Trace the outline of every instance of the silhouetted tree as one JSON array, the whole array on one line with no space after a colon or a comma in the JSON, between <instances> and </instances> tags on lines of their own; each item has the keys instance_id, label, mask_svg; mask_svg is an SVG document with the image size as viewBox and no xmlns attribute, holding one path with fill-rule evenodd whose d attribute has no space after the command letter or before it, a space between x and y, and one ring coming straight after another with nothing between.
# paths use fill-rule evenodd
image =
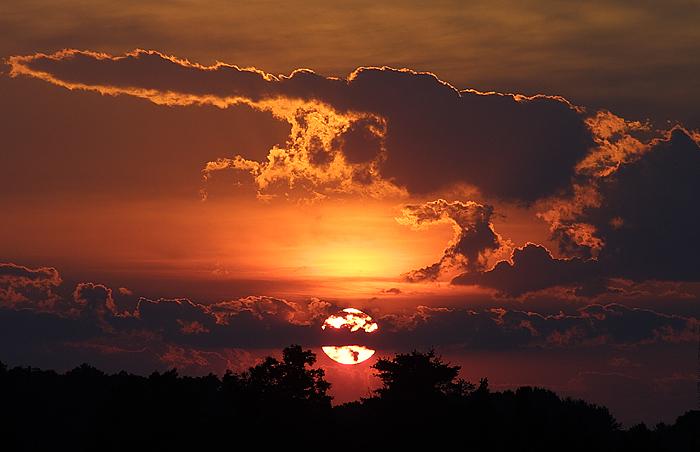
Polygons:
<instances>
[{"instance_id":1,"label":"silhouetted tree","mask_svg":"<svg viewBox=\"0 0 700 452\"><path fill-rule=\"evenodd\" d=\"M283 350L282 362L272 357L268 357L261 363L251 368L242 376L242 380L245 385L264 396L272 396L285 399L307 402L313 404L330 406L330 398L327 394L331 384L324 380L325 373L323 369L311 369L316 361L316 355L310 350L304 350L298 345L292 345Z\"/></svg>"},{"instance_id":2,"label":"silhouetted tree","mask_svg":"<svg viewBox=\"0 0 700 452\"><path fill-rule=\"evenodd\" d=\"M442 361L441 357L437 356L433 349L425 353L415 351L405 354L397 354L392 358L380 358L372 367L377 371L375 375L382 381L382 386L374 392L382 399L414 403L418 402L423 403L439 400L448 397L462 397L474 390L474 385L458 378L460 366L451 365Z\"/></svg>"},{"instance_id":3,"label":"silhouetted tree","mask_svg":"<svg viewBox=\"0 0 700 452\"><path fill-rule=\"evenodd\" d=\"M432 350L424 354L416 351L378 360L374 367L383 385L370 397L331 408L328 383L322 369L313 368L315 355L297 345L284 348L281 359L270 357L244 372L227 372L221 379L213 374L200 377L180 376L175 368L145 377L122 372L110 376L86 363L63 374L29 367L9 368L0 362L0 451L70 450L74 451L189 450L235 449L241 437L255 438L262 449L273 443L291 444L348 438L376 447L389 441L392 449L426 443L433 449L445 447L478 450L634 451L695 452L700 450L700 411L691 411L679 417L673 425L658 424L653 430L642 424L624 431L604 407L560 396L544 388L522 387L515 390L493 391L484 377L476 387L459 378L459 367L442 361Z\"/></svg>"},{"instance_id":4,"label":"silhouetted tree","mask_svg":"<svg viewBox=\"0 0 700 452\"><path fill-rule=\"evenodd\" d=\"M393 432L392 443L405 443L430 437L433 448L439 443L454 444L455 437L468 438L468 447L483 450L614 450L618 425L607 409L576 400L562 399L552 392L541 388L521 387L515 391L491 392L487 378L480 379L478 387L459 378L460 367L445 362L432 350L425 352L400 353L391 358L381 358L373 367L382 384L371 397L337 407L335 411L339 424L360 429L371 423L381 423L382 428Z\"/></svg>"},{"instance_id":5,"label":"silhouetted tree","mask_svg":"<svg viewBox=\"0 0 700 452\"><path fill-rule=\"evenodd\" d=\"M331 385L325 379L324 370L311 368L316 362L316 356L311 350L303 350L300 345L291 345L283 350L281 361L273 357L268 357L262 362L236 377L228 376L229 384L238 384L242 389L242 401L246 406L249 415L259 423L278 421L283 425L286 423L290 425L312 421L327 420L331 409L331 398L327 393Z\"/></svg>"}]
</instances>

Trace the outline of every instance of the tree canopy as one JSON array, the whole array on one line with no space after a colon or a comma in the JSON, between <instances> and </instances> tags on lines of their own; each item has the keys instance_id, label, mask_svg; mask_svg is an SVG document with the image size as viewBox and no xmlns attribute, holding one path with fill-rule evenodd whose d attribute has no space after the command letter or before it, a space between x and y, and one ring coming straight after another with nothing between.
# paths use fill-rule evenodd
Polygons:
<instances>
[{"instance_id":1,"label":"tree canopy","mask_svg":"<svg viewBox=\"0 0 700 452\"><path fill-rule=\"evenodd\" d=\"M643 450L683 452L700 450L700 411L687 412L672 425L661 424L651 429L642 424L624 431L605 407L561 397L544 388L527 387L497 392L491 390L485 377L476 385L459 378L460 367L443 361L434 351L402 353L378 360L373 367L382 385L368 398L332 407L324 370L317 367L314 353L295 344L282 350L281 358L269 357L242 372L227 371L221 378L212 374L199 377L182 376L174 369L145 377L123 372L108 374L86 364L64 373L27 367L9 367L0 362L0 450L92 450L111 451L134 450L200 450L234 448L244 439L262 447L273 443L287 446L345 441L378 447L390 440L393 448L428 441L436 448L441 443L480 450L634 451Z\"/></svg>"}]
</instances>

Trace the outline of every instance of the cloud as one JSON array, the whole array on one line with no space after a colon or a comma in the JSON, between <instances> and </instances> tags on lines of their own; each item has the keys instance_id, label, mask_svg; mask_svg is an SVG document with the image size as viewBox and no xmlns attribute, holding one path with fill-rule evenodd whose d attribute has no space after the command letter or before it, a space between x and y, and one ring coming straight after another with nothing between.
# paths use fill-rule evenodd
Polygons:
<instances>
[{"instance_id":1,"label":"cloud","mask_svg":"<svg viewBox=\"0 0 700 452\"><path fill-rule=\"evenodd\" d=\"M641 147L622 158L603 172L596 172L581 182L577 196L555 200L550 209L541 215L550 224L554 238L558 240L562 251L568 255L596 256L607 276L625 278L635 281L654 280L681 281L699 281L700 275L697 258L700 253L700 243L694 235L700 227L700 213L695 206L700 195L700 148L691 133L676 126L661 137L650 140Z\"/></svg>"},{"instance_id":2,"label":"cloud","mask_svg":"<svg viewBox=\"0 0 700 452\"><path fill-rule=\"evenodd\" d=\"M315 344L319 343L321 319L338 309L330 303L316 298L300 302L293 302L278 298L262 296L249 296L238 299L219 302L208 305L197 303L187 299L164 299L152 300L145 298L140 299L133 317L112 317L110 327L118 331L147 331L155 333L165 341L180 346L197 347L211 349L224 347L247 348L279 348L292 343L302 343Z\"/></svg>"},{"instance_id":3,"label":"cloud","mask_svg":"<svg viewBox=\"0 0 700 452\"><path fill-rule=\"evenodd\" d=\"M543 246L532 244L514 250L510 260L500 262L491 269L465 273L453 279L453 284L473 284L496 289L501 296L517 297L533 292L556 287L573 288L575 296L595 296L609 290L609 280L618 279L638 283L646 281L672 281L691 282L700 281L697 258L700 254L700 244L693 232L700 229L700 213L695 206L700 195L700 148L695 134L676 126L667 131L651 132L648 125L629 122L604 111L589 121L599 146L578 166L571 195L552 198L543 202L546 208L538 215L549 223L551 234L565 258L555 258ZM613 290L627 290L622 285Z\"/></svg>"},{"instance_id":4,"label":"cloud","mask_svg":"<svg viewBox=\"0 0 700 452\"><path fill-rule=\"evenodd\" d=\"M52 267L40 267L35 269L31 269L24 266L11 263L0 263L0 281L19 285L23 284L36 285L47 285L55 286L61 283L61 279L56 269Z\"/></svg>"},{"instance_id":5,"label":"cloud","mask_svg":"<svg viewBox=\"0 0 700 452\"><path fill-rule=\"evenodd\" d=\"M570 313L548 314L496 307L477 310L425 306L390 314L377 313L372 315L379 331L321 328L324 318L340 309L336 305L316 298L294 302L274 297L253 296L206 305L186 299L140 299L134 312L120 312L114 307L111 290L102 284L78 283L71 298L58 301L51 310L39 303L4 305L0 309L0 352L5 358L17 362L32 363L34 358L59 365L66 360L104 362L122 359L126 367L134 360L146 371L165 365L178 365L195 372L204 372L213 367L220 369L233 366L240 350L278 349L293 342L315 347L336 343L360 343L383 351L434 346L475 350L510 350L524 348L565 348L611 346L638 346L660 343L694 343L697 319L614 304L590 304ZM30 275L28 279L40 279L41 269L14 268L10 271ZM53 281L60 277L57 273L43 271Z\"/></svg>"},{"instance_id":6,"label":"cloud","mask_svg":"<svg viewBox=\"0 0 700 452\"><path fill-rule=\"evenodd\" d=\"M596 146L576 167L577 173L602 177L612 174L624 164L634 160L649 150L649 146L643 138L651 132L651 128L649 124L638 121L629 121L606 110L600 110L593 116L586 119L586 123L592 132Z\"/></svg>"},{"instance_id":7,"label":"cloud","mask_svg":"<svg viewBox=\"0 0 700 452\"><path fill-rule=\"evenodd\" d=\"M102 284L86 283L78 283L73 293L73 298L80 310L87 311L102 319L108 314L116 314L117 310L115 302L112 296L112 290Z\"/></svg>"},{"instance_id":8,"label":"cloud","mask_svg":"<svg viewBox=\"0 0 700 452\"><path fill-rule=\"evenodd\" d=\"M440 199L420 205L408 205L403 208L401 217L396 218L398 222L418 229L437 223L451 223L455 230L455 237L445 250L440 261L424 268L412 271L405 275L406 279L413 282L424 280L434 280L454 270L466 269L470 272L476 272L485 269L489 256L504 245L503 240L495 231L491 222L493 207L470 201L465 203L458 201L450 202Z\"/></svg>"},{"instance_id":9,"label":"cloud","mask_svg":"<svg viewBox=\"0 0 700 452\"><path fill-rule=\"evenodd\" d=\"M242 104L271 114L291 127L287 141L270 149L265 159L254 159L241 155L223 156L207 163L203 169L204 180L210 181L224 171L237 173L236 184L253 185L260 198L320 199L331 196L411 196L423 199L442 190L475 189L477 196L496 201L513 201L523 204L537 203L541 218L548 223L562 256L597 262L550 260L540 254L539 267L556 269L563 282L529 271L533 290L545 289L547 284L575 287L579 295L600 293L605 278L696 281L700 278L694 260L700 246L688 233L700 227L699 215L691 206L700 193L697 133L676 126L669 131L655 131L649 123L626 120L604 109L591 114L558 96L527 96L459 90L429 73L383 67L361 67L344 78L325 77L304 68L281 76L222 63L206 66L153 51L138 50L119 56L86 51L66 50L50 55L40 54L10 57L11 76L31 76L66 88L140 97L158 104L180 106L207 104L222 108ZM509 249L488 223L494 209L489 205L439 201L434 204L410 204L404 213L404 221L420 226L447 220L456 225L456 236L439 262L408 273L409 280L439 279L454 270L471 272L455 282L478 281L496 289L509 267L488 268ZM522 284L500 292L523 295L527 292Z\"/></svg>"},{"instance_id":10,"label":"cloud","mask_svg":"<svg viewBox=\"0 0 700 452\"><path fill-rule=\"evenodd\" d=\"M41 267L34 269L11 263L0 263L0 307L27 307L40 310L47 310L52 309L58 300L55 290L62 282L58 271L52 267Z\"/></svg>"},{"instance_id":11,"label":"cloud","mask_svg":"<svg viewBox=\"0 0 700 452\"><path fill-rule=\"evenodd\" d=\"M667 140L658 141L641 159L622 167L613 175L601 181L599 188L603 202L600 207L584 213L584 220L594 225L606 245L599 258L618 275L635 280L650 279L700 281L700 269L697 264L700 248L695 232L700 229L700 213L696 207L700 194L700 147L684 130L674 129Z\"/></svg>"},{"instance_id":12,"label":"cloud","mask_svg":"<svg viewBox=\"0 0 700 452\"><path fill-rule=\"evenodd\" d=\"M284 196L315 198L355 193L377 196L432 193L460 185L475 187L487 196L528 203L567 189L576 167L594 144L584 111L560 97L539 95L531 97L456 89L429 73L383 67L358 68L345 79L324 77L305 69L293 71L289 76L275 76L256 69L243 69L223 63L205 66L152 51L136 50L119 57L88 51L66 50L51 55L41 54L10 57L11 75L32 76L69 89L89 90L110 95L131 95L164 105L210 104L222 108L240 104L271 113L292 126L286 145L273 148L262 162L240 156L223 156L204 167L204 176L210 178L220 171L242 171L251 175L261 197Z\"/></svg>"},{"instance_id":13,"label":"cloud","mask_svg":"<svg viewBox=\"0 0 700 452\"><path fill-rule=\"evenodd\" d=\"M574 287L576 295L593 295L606 291L606 284L602 270L598 262L592 259L583 259L579 258L561 259L554 258L546 248L540 245L529 243L525 246L514 250L511 258L512 262L501 261L488 271L480 272L466 272L454 278L451 283L461 285L477 285L497 289L501 295L512 297L518 297L527 293L558 286L569 287Z\"/></svg>"},{"instance_id":14,"label":"cloud","mask_svg":"<svg viewBox=\"0 0 700 452\"><path fill-rule=\"evenodd\" d=\"M227 323L233 317L245 312L260 320L274 318L298 325L308 325L318 321L329 314L332 307L331 303L319 299L313 298L304 306L297 303L278 298L262 296L249 296L235 300L219 302L211 305L210 310L219 323Z\"/></svg>"},{"instance_id":15,"label":"cloud","mask_svg":"<svg viewBox=\"0 0 700 452\"><path fill-rule=\"evenodd\" d=\"M384 335L380 340L383 346L400 348L409 343L415 346L443 346L460 347L476 350L530 348L562 348L608 346L622 345L627 346L666 342L671 343L696 341L695 329L698 322L696 318L668 315L645 309L633 308L618 304L593 304L578 309L575 313L547 315L534 312L494 308L477 311L467 309L419 307L415 312L401 315L386 315L377 320L384 329Z\"/></svg>"}]
</instances>

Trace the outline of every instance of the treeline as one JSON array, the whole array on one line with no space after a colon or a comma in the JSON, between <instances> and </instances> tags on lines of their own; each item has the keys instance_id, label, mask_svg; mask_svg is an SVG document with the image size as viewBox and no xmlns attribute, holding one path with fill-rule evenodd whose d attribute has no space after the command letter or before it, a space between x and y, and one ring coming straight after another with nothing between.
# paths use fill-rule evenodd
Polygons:
<instances>
[{"instance_id":1,"label":"treeline","mask_svg":"<svg viewBox=\"0 0 700 452\"><path fill-rule=\"evenodd\" d=\"M679 417L673 425L660 424L650 429L643 424L624 430L605 407L558 396L545 388L522 387L514 391L492 392L484 378L477 385L458 378L459 367L444 362L433 352L414 352L378 360L373 367L382 384L371 397L333 407L328 392L330 387L322 369L314 368L315 354L298 346L284 348L281 360L271 357L244 372L200 377L181 376L174 370L145 377L122 372L110 375L85 364L63 374L31 368L9 368L0 362L0 450L78 450L111 451L138 450L236 450L276 446L327 449L356 447L372 450L424 444L462 450L495 450L700 451L700 411L691 411Z\"/></svg>"}]
</instances>

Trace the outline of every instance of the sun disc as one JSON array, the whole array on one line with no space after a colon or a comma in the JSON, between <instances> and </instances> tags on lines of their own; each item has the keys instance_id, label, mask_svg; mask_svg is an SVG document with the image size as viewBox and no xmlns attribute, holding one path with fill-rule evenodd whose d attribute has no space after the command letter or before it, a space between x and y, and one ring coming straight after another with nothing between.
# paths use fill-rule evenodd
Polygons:
<instances>
[{"instance_id":1,"label":"sun disc","mask_svg":"<svg viewBox=\"0 0 700 452\"><path fill-rule=\"evenodd\" d=\"M346 329L353 333L361 334L364 333L373 333L378 330L378 325L369 315L355 308L347 308L336 314L329 316L320 327L324 330L329 329ZM345 364L358 364L367 360L374 355L375 350L369 348L362 345L326 345L321 348L327 356L338 363Z\"/></svg>"},{"instance_id":2,"label":"sun disc","mask_svg":"<svg viewBox=\"0 0 700 452\"><path fill-rule=\"evenodd\" d=\"M375 354L376 351L363 346L353 345L347 346L323 346L322 349L327 356L338 363L351 365L354 364L358 364L367 360Z\"/></svg>"}]
</instances>

